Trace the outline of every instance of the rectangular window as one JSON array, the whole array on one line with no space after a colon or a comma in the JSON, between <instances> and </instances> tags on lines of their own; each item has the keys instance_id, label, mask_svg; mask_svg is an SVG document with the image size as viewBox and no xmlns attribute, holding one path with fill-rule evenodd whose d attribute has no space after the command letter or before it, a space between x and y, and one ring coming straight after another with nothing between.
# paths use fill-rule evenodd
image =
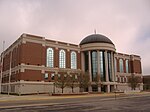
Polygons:
<instances>
[{"instance_id":1,"label":"rectangular window","mask_svg":"<svg viewBox=\"0 0 150 112\"><path fill-rule=\"evenodd\" d=\"M108 71L109 81L112 81L112 68L111 57L111 53L109 51L107 54L108 58L107 56L108 60Z\"/></svg>"},{"instance_id":2,"label":"rectangular window","mask_svg":"<svg viewBox=\"0 0 150 112\"><path fill-rule=\"evenodd\" d=\"M78 79L77 75L75 75L75 79Z\"/></svg>"},{"instance_id":3,"label":"rectangular window","mask_svg":"<svg viewBox=\"0 0 150 112\"><path fill-rule=\"evenodd\" d=\"M100 52L100 73L101 81L105 81L105 62L104 51L100 51L99 54Z\"/></svg>"},{"instance_id":4,"label":"rectangular window","mask_svg":"<svg viewBox=\"0 0 150 112\"><path fill-rule=\"evenodd\" d=\"M116 82L118 82L118 77L116 77Z\"/></svg>"},{"instance_id":5,"label":"rectangular window","mask_svg":"<svg viewBox=\"0 0 150 112\"><path fill-rule=\"evenodd\" d=\"M51 75L51 80L54 80L55 76L55 74L53 72Z\"/></svg>"},{"instance_id":6,"label":"rectangular window","mask_svg":"<svg viewBox=\"0 0 150 112\"><path fill-rule=\"evenodd\" d=\"M44 79L48 79L48 73L45 73L44 75Z\"/></svg>"},{"instance_id":7,"label":"rectangular window","mask_svg":"<svg viewBox=\"0 0 150 112\"><path fill-rule=\"evenodd\" d=\"M91 51L91 63L92 67L91 65L92 71L92 81L94 81L97 75L97 51Z\"/></svg>"},{"instance_id":8,"label":"rectangular window","mask_svg":"<svg viewBox=\"0 0 150 112\"><path fill-rule=\"evenodd\" d=\"M84 59L85 65L84 64L85 67L85 72L88 72L89 70L89 61L88 56L89 58L87 50L85 53L84 51L84 57L85 61Z\"/></svg>"},{"instance_id":9,"label":"rectangular window","mask_svg":"<svg viewBox=\"0 0 150 112\"><path fill-rule=\"evenodd\" d=\"M124 77L122 77L122 81L124 84L125 80L124 82Z\"/></svg>"},{"instance_id":10,"label":"rectangular window","mask_svg":"<svg viewBox=\"0 0 150 112\"><path fill-rule=\"evenodd\" d=\"M61 80L61 75L60 74L56 75L58 76L58 80Z\"/></svg>"}]
</instances>

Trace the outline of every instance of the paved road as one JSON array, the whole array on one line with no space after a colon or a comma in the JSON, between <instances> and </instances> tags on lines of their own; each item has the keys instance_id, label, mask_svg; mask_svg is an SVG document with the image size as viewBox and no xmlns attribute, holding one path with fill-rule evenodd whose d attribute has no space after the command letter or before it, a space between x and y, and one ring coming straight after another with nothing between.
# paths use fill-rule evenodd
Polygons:
<instances>
[{"instance_id":1,"label":"paved road","mask_svg":"<svg viewBox=\"0 0 150 112\"><path fill-rule=\"evenodd\" d=\"M121 112L149 112L150 110L150 95L145 95L147 96L139 96L135 97L131 96L117 98L115 101L114 97L98 97L80 98L74 98L47 100L30 101L26 101L8 102L1 102L0 105L0 112ZM128 97L130 98L127 98Z\"/></svg>"}]
</instances>

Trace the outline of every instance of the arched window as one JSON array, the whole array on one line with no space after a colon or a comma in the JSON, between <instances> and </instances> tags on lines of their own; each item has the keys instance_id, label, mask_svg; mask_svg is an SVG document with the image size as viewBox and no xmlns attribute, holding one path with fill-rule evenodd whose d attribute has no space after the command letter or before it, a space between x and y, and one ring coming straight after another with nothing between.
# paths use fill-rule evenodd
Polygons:
<instances>
[{"instance_id":1,"label":"arched window","mask_svg":"<svg viewBox=\"0 0 150 112\"><path fill-rule=\"evenodd\" d=\"M53 67L54 63L54 50L52 48L48 48L47 51L47 67Z\"/></svg>"},{"instance_id":2,"label":"arched window","mask_svg":"<svg viewBox=\"0 0 150 112\"><path fill-rule=\"evenodd\" d=\"M59 68L66 68L66 52L64 50L60 50L59 53Z\"/></svg>"},{"instance_id":3,"label":"arched window","mask_svg":"<svg viewBox=\"0 0 150 112\"><path fill-rule=\"evenodd\" d=\"M124 72L123 63L123 59L121 59L119 60L120 72L123 73Z\"/></svg>"},{"instance_id":4,"label":"arched window","mask_svg":"<svg viewBox=\"0 0 150 112\"><path fill-rule=\"evenodd\" d=\"M77 69L77 59L76 52L72 51L71 54L71 69Z\"/></svg>"},{"instance_id":5,"label":"arched window","mask_svg":"<svg viewBox=\"0 0 150 112\"><path fill-rule=\"evenodd\" d=\"M114 60L115 72L117 72L117 59L115 57Z\"/></svg>"},{"instance_id":6,"label":"arched window","mask_svg":"<svg viewBox=\"0 0 150 112\"><path fill-rule=\"evenodd\" d=\"M129 62L130 61L126 60L126 73L129 73Z\"/></svg>"}]
</instances>

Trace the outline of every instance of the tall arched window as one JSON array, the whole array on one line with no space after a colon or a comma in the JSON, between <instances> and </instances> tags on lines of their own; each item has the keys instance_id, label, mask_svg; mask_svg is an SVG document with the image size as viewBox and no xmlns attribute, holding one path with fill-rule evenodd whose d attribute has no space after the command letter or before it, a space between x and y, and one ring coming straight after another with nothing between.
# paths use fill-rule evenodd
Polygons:
<instances>
[{"instance_id":1,"label":"tall arched window","mask_svg":"<svg viewBox=\"0 0 150 112\"><path fill-rule=\"evenodd\" d=\"M117 72L117 59L115 57L114 60L115 72Z\"/></svg>"},{"instance_id":2,"label":"tall arched window","mask_svg":"<svg viewBox=\"0 0 150 112\"><path fill-rule=\"evenodd\" d=\"M99 54L100 52L100 58L99 56L100 62L100 75L101 81L106 81L105 68L105 60L104 51L100 51Z\"/></svg>"},{"instance_id":3,"label":"tall arched window","mask_svg":"<svg viewBox=\"0 0 150 112\"><path fill-rule=\"evenodd\" d=\"M54 61L54 50L52 48L48 48L47 51L47 67L53 67L54 63L53 65Z\"/></svg>"},{"instance_id":4,"label":"tall arched window","mask_svg":"<svg viewBox=\"0 0 150 112\"><path fill-rule=\"evenodd\" d=\"M129 67L128 64L129 66L129 61L127 59L126 61L126 73L129 73Z\"/></svg>"},{"instance_id":5,"label":"tall arched window","mask_svg":"<svg viewBox=\"0 0 150 112\"><path fill-rule=\"evenodd\" d=\"M59 53L59 68L66 68L66 52L64 50L60 50Z\"/></svg>"},{"instance_id":6,"label":"tall arched window","mask_svg":"<svg viewBox=\"0 0 150 112\"><path fill-rule=\"evenodd\" d=\"M123 73L124 72L123 63L123 59L121 59L119 60L120 72Z\"/></svg>"},{"instance_id":7,"label":"tall arched window","mask_svg":"<svg viewBox=\"0 0 150 112\"><path fill-rule=\"evenodd\" d=\"M77 59L76 52L72 51L71 54L71 69L77 69Z\"/></svg>"}]
</instances>

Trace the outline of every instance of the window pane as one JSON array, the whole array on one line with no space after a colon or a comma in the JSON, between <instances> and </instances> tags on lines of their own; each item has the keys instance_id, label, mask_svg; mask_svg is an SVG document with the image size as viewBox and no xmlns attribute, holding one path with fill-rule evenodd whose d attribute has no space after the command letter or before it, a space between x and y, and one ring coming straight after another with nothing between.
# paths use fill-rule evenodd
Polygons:
<instances>
[{"instance_id":1,"label":"window pane","mask_svg":"<svg viewBox=\"0 0 150 112\"><path fill-rule=\"evenodd\" d=\"M47 79L48 79L48 73L45 73L44 78Z\"/></svg>"},{"instance_id":2,"label":"window pane","mask_svg":"<svg viewBox=\"0 0 150 112\"><path fill-rule=\"evenodd\" d=\"M71 69L77 69L77 59L76 52L72 51L71 54Z\"/></svg>"},{"instance_id":3,"label":"window pane","mask_svg":"<svg viewBox=\"0 0 150 112\"><path fill-rule=\"evenodd\" d=\"M91 55L92 69L92 79L94 82L95 77L96 79L97 73L97 51L91 51Z\"/></svg>"},{"instance_id":4,"label":"window pane","mask_svg":"<svg viewBox=\"0 0 150 112\"><path fill-rule=\"evenodd\" d=\"M124 71L123 64L123 60L121 58L119 61L120 68L120 72L123 73Z\"/></svg>"},{"instance_id":5,"label":"window pane","mask_svg":"<svg viewBox=\"0 0 150 112\"><path fill-rule=\"evenodd\" d=\"M100 73L101 81L105 81L105 62L104 51L100 51Z\"/></svg>"},{"instance_id":6,"label":"window pane","mask_svg":"<svg viewBox=\"0 0 150 112\"><path fill-rule=\"evenodd\" d=\"M84 54L84 60L85 64L84 62L85 70L85 72L88 72L89 70L89 60L88 56L89 58L88 51L85 51Z\"/></svg>"},{"instance_id":7,"label":"window pane","mask_svg":"<svg viewBox=\"0 0 150 112\"><path fill-rule=\"evenodd\" d=\"M53 72L51 75L51 80L54 80L55 74Z\"/></svg>"},{"instance_id":8,"label":"window pane","mask_svg":"<svg viewBox=\"0 0 150 112\"><path fill-rule=\"evenodd\" d=\"M54 59L54 52L52 48L48 48L47 51L47 67L53 67Z\"/></svg>"},{"instance_id":9,"label":"window pane","mask_svg":"<svg viewBox=\"0 0 150 112\"><path fill-rule=\"evenodd\" d=\"M60 50L59 53L59 68L66 68L66 52L64 50Z\"/></svg>"},{"instance_id":10,"label":"window pane","mask_svg":"<svg viewBox=\"0 0 150 112\"><path fill-rule=\"evenodd\" d=\"M129 73L128 64L129 66L128 60L126 60L126 73Z\"/></svg>"},{"instance_id":11,"label":"window pane","mask_svg":"<svg viewBox=\"0 0 150 112\"><path fill-rule=\"evenodd\" d=\"M108 60L108 71L109 81L112 81L112 66L111 57L111 53L109 51L107 54L108 58L107 56Z\"/></svg>"}]
</instances>

